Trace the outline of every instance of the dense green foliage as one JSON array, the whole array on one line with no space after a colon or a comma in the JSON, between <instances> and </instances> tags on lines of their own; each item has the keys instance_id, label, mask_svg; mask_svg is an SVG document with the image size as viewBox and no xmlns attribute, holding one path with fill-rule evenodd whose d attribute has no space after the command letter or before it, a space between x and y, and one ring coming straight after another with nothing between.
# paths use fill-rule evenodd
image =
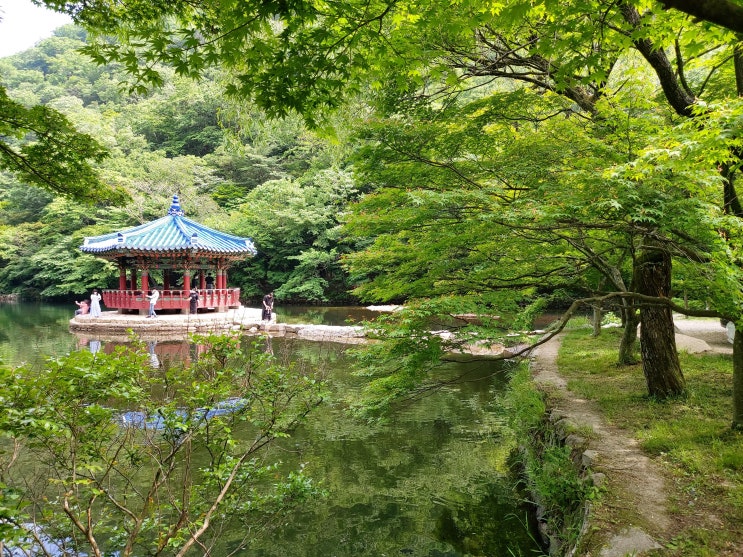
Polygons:
<instances>
[{"instance_id":1,"label":"dense green foliage","mask_svg":"<svg viewBox=\"0 0 743 557\"><path fill-rule=\"evenodd\" d=\"M735 33L648 0L617 2L605 0L414 1L174 2L158 0L45 2L70 13L92 33L84 46L71 30L40 47L39 59L3 61L3 83L19 107L48 103L110 150L108 159L93 158L105 182L123 186L132 201L114 210L106 198L93 210L19 191L18 173L6 179L2 192L9 224L3 229L1 288L51 295L102 285L112 269L73 253L83 235L154 218L175 189L197 218L255 238L262 255L231 274L250 296L272 287L281 299L343 299L350 283L362 301L405 302L408 307L374 329L383 340L359 356L364 374L371 378L364 407L376 409L423 389L431 371L452 353L518 341L513 332L529 328L528 316L550 304L570 302L618 310L628 332L621 341L629 352L640 321L643 368L648 394L663 400L687 391L673 341L672 296L690 295L716 315L736 322L733 426L743 427L743 235L743 209L737 193L741 164L743 61ZM75 41L97 65L65 63ZM296 117L340 142L337 150L300 126ZM126 81L128 96L119 96L118 81ZM267 124L263 116L283 118Z\"/></svg>"},{"instance_id":2,"label":"dense green foliage","mask_svg":"<svg viewBox=\"0 0 743 557\"><path fill-rule=\"evenodd\" d=\"M319 492L301 470L278 471L278 462L258 458L262 449L278 437L287 437L322 400L322 382L302 368L275 360L258 344L241 347L239 339L227 336L212 336L193 339L207 349L198 360L159 368L149 367L147 350L120 347L111 355L81 351L47 363L41 374L32 368L2 369L1 401L5 410L0 424L3 440L15 448L2 454L2 475L0 479L0 530L3 542L22 547L36 555L44 543L66 541L77 554L184 555L189 547L213 548L222 536L222 528L232 520L259 522L262 516L274 516ZM251 536L249 528L242 532L243 540Z\"/></svg>"},{"instance_id":3,"label":"dense green foliage","mask_svg":"<svg viewBox=\"0 0 743 557\"><path fill-rule=\"evenodd\" d=\"M280 301L348 301L346 273L339 268L340 256L351 248L336 232L347 201L356 196L354 182L339 156L339 150L306 131L296 118L270 123L258 109L251 111L225 100L218 87L220 76L214 72L197 84L171 75L160 90L147 94L128 94L120 84L128 79L117 65L98 66L79 53L87 34L75 26L66 26L29 51L0 60L0 82L8 93L5 103L24 114L45 114L49 136L66 152L57 156L36 142L18 148L58 162L60 166L40 165L62 185L41 184L20 171L0 174L0 292L45 298L60 298L117 285L117 271L109 263L78 252L83 238L138 224L164 215L173 194L178 192L188 216L221 230L254 238L260 255L232 270L231 285L241 287L246 299L257 299L272 288ZM97 144L69 143L60 133L73 133L72 125ZM89 166L63 166L77 163L62 156L93 160ZM47 192L67 194L57 200Z\"/></svg>"},{"instance_id":4,"label":"dense green foliage","mask_svg":"<svg viewBox=\"0 0 743 557\"><path fill-rule=\"evenodd\" d=\"M222 122L250 113L251 130L258 110L284 118L297 113L315 127L331 125L346 146L350 130L366 146L355 160L364 194L344 230L337 227L354 190L348 170L313 155L301 172L287 172L246 192L241 180L225 184L210 198L224 203L211 217L230 207L233 227L264 242L278 257L237 271L240 282L276 287L280 296L319 299L344 291L337 259L346 253L357 295L371 301L411 301L432 298L425 312L468 306L469 313L503 316L499 324L470 331L491 342L518 325L522 306L578 296L615 302L632 331L638 310L643 333L642 353L650 394L663 397L684 392L684 379L668 335L673 336L669 308L657 307L671 297L674 261L685 261L683 287L695 297L710 301L713 311L741 324L738 241L742 210L734 190L739 164L735 38L731 32L647 1L619 3L589 0L566 4L515 0L507 2L460 1L299 3L148 2L61 4L51 0L46 4L69 12L92 33L83 51L102 67L119 67L128 78L130 95L150 95L149 107L169 124L129 112L132 129L168 157L188 158L214 149L214 110L219 111L218 90L235 99ZM159 185L143 187L126 172L119 173L141 194L159 193ZM202 96L186 78L217 81ZM193 181L194 194L203 194L210 186ZM167 96L172 86L189 91ZM251 158L258 142L247 142Z\"/></svg>"},{"instance_id":5,"label":"dense green foliage","mask_svg":"<svg viewBox=\"0 0 743 557\"><path fill-rule=\"evenodd\" d=\"M433 1L424 5L442 19L390 19L384 37L409 46L381 59L366 78L408 63L410 72L424 72L425 78L402 89L389 82L376 98L379 109L360 133L367 144L356 161L360 177L372 192L354 206L347 231L371 238L371 246L346 258L363 300L395 299L422 300L421 307L393 322L386 335L399 347L386 353L405 357L378 358L374 369L390 392L411 387L416 372L475 334L480 342L496 341L523 325L519 310L531 302L586 298L585 302L617 306L632 331L638 309L643 326L643 360L650 394L664 398L684 391L684 383L671 341L673 334L669 308L658 309L673 288L712 303L715 311L737 321L740 317L739 214L725 201L735 196L738 155L737 125L730 119L739 109L729 33L690 21L673 12L652 11L652 3L575 2L568 5L517 1L499 4L485 14L480 3L459 3L449 10ZM501 320L464 328L448 342L425 336L431 314L501 315ZM395 331L418 320L420 358L411 357L411 340ZM396 13L419 8L396 3ZM683 275L671 273L676 262L683 264ZM422 52L412 50L415 42L426 45Z\"/></svg>"}]
</instances>

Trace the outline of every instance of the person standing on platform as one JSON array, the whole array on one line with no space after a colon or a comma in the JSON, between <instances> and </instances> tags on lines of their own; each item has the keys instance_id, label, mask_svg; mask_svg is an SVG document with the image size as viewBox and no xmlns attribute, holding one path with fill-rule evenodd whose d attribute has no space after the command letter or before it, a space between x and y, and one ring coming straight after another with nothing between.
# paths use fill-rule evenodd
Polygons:
<instances>
[{"instance_id":1,"label":"person standing on platform","mask_svg":"<svg viewBox=\"0 0 743 557\"><path fill-rule=\"evenodd\" d=\"M189 314L196 314L198 310L198 306L199 296L198 291L193 287L192 287L187 298L189 301Z\"/></svg>"},{"instance_id":2,"label":"person standing on platform","mask_svg":"<svg viewBox=\"0 0 743 557\"><path fill-rule=\"evenodd\" d=\"M271 321L274 301L274 295L272 291L263 297L263 303L262 314L261 321Z\"/></svg>"},{"instance_id":3,"label":"person standing on platform","mask_svg":"<svg viewBox=\"0 0 743 557\"><path fill-rule=\"evenodd\" d=\"M159 291L155 288L153 288L150 295L146 296L149 300L149 311L146 317L150 318L151 317L157 317L155 310L155 306L160 296Z\"/></svg>"},{"instance_id":4,"label":"person standing on platform","mask_svg":"<svg viewBox=\"0 0 743 557\"><path fill-rule=\"evenodd\" d=\"M205 280L206 287L209 291L210 290L214 289L214 278L210 273L206 275Z\"/></svg>"},{"instance_id":5,"label":"person standing on platform","mask_svg":"<svg viewBox=\"0 0 743 557\"><path fill-rule=\"evenodd\" d=\"M91 295L90 300L91 300L90 311L91 317L97 318L101 316L101 308L100 303L101 299L101 295L97 289L94 289Z\"/></svg>"}]
</instances>

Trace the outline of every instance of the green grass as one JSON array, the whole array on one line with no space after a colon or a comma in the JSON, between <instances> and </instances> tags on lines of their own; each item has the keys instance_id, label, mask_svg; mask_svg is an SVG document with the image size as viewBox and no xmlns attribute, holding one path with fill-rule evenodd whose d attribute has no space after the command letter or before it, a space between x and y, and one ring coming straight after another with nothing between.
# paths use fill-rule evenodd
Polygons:
<instances>
[{"instance_id":1,"label":"green grass","mask_svg":"<svg viewBox=\"0 0 743 557\"><path fill-rule=\"evenodd\" d=\"M596 339L586 330L575 329L566 334L558 359L559 372L567 379L569 388L580 396L596 401L605 417L611 424L624 428L639 441L643 449L649 456L662 464L671 480L668 484L672 509L676 514L679 532L658 555L736 555L743 535L743 434L731 430L732 408L732 361L730 356L680 354L682 369L687 382L687 394L672 400L658 401L648 397L641 365L620 367L615 364L622 330L614 329L606 330ZM698 516L713 517L717 525L712 536Z\"/></svg>"},{"instance_id":2,"label":"green grass","mask_svg":"<svg viewBox=\"0 0 743 557\"><path fill-rule=\"evenodd\" d=\"M528 366L523 363L513 370L508 390L500 397L499 404L508 410L509 424L517 444L521 445L521 450L514 457L523 469L523 480L527 491L538 501L544 512L543 518L547 523L551 533L557 536L569 545L576 541L582 524L584 500L594 495L595 489L582 480L570 456L570 448L554 444L553 432L544 418L546 409L542 392L534 387Z\"/></svg>"}]
</instances>

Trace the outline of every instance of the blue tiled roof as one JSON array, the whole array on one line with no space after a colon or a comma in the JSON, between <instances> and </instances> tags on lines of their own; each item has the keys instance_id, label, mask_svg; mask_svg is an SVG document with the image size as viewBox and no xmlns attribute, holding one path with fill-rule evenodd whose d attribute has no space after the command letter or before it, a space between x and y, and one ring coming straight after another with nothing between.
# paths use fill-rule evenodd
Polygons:
<instances>
[{"instance_id":1,"label":"blue tiled roof","mask_svg":"<svg viewBox=\"0 0 743 557\"><path fill-rule=\"evenodd\" d=\"M113 251L137 251L162 252L188 250L229 255L247 254L251 256L256 254L256 249L251 239L234 236L214 230L185 217L180 207L177 194L166 216L148 223L121 231L94 237L86 237L84 243L80 248L84 253L101 254Z\"/></svg>"}]
</instances>

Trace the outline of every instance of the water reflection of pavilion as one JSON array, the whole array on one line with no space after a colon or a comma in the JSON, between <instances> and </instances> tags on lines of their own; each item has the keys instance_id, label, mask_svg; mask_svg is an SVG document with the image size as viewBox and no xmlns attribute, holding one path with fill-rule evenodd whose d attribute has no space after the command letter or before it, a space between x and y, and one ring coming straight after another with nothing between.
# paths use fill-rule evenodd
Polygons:
<instances>
[{"instance_id":1,"label":"water reflection of pavilion","mask_svg":"<svg viewBox=\"0 0 743 557\"><path fill-rule=\"evenodd\" d=\"M101 350L105 353L111 353L116 346L131 344L132 340L131 334L135 334L137 339L145 343L154 363L156 357L159 364L174 360L189 362L195 362L206 348L193 342L186 329L178 329L178 321L186 318L182 316L168 316L147 329L132 330L121 327L108 328L105 323L105 316L100 320L94 320L88 316L72 318L70 330L77 338L78 348L96 352ZM342 326L263 323L258 322L246 328L246 323L226 328L211 326L203 331L191 331L205 333L236 334L242 337L261 337L265 345L265 352L273 352L272 341L273 337L339 344L357 344L367 342L364 330L361 326ZM175 328L165 331L161 326L164 321L174 321ZM104 327L85 327L93 322ZM252 312L260 314L260 309Z\"/></svg>"},{"instance_id":2,"label":"water reflection of pavilion","mask_svg":"<svg viewBox=\"0 0 743 557\"><path fill-rule=\"evenodd\" d=\"M195 363L206 350L206 346L195 342L189 338L164 337L156 338L141 339L150 358L150 365L155 368L175 362L188 364ZM89 333L79 332L76 333L78 349L83 350L87 349L92 353L101 352L107 354L113 353L116 347L131 345L131 337L119 335L99 336L92 337Z\"/></svg>"},{"instance_id":3,"label":"water reflection of pavilion","mask_svg":"<svg viewBox=\"0 0 743 557\"><path fill-rule=\"evenodd\" d=\"M104 306L122 313L146 313L149 303L146 297L152 287L162 290L156 309L172 313L189 313L188 294L193 285L199 291L198 310L223 312L240 306L240 288L227 288L228 270L233 263L257 254L252 240L216 231L186 217L180 206L178 196L174 195L170 208L164 217L132 228L95 237L86 237L80 250L116 263L119 269L119 289L105 289L102 294Z\"/></svg>"}]
</instances>

